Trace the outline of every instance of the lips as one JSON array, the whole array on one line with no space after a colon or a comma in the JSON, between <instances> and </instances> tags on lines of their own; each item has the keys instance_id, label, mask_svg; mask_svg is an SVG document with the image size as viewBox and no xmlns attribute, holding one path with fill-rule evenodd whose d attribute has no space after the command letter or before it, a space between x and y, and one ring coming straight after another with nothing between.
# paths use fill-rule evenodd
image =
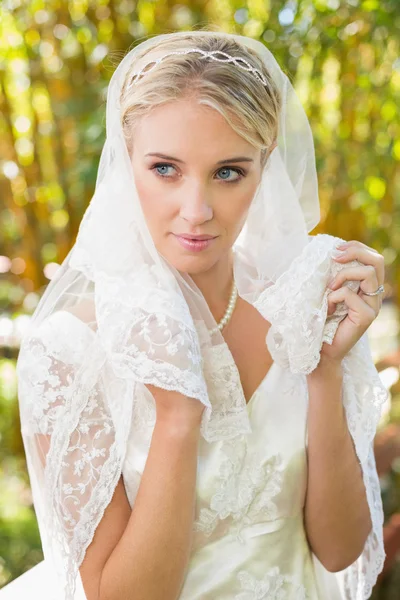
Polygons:
<instances>
[{"instance_id":1,"label":"lips","mask_svg":"<svg viewBox=\"0 0 400 600\"><path fill-rule=\"evenodd\" d=\"M202 235L195 238L189 237L188 234L183 234L179 235L174 233L175 238L182 247L192 252L199 252L208 248L213 244L217 236Z\"/></svg>"},{"instance_id":2,"label":"lips","mask_svg":"<svg viewBox=\"0 0 400 600\"><path fill-rule=\"evenodd\" d=\"M174 234L177 235L179 237L190 240L199 240L199 241L211 239L215 238L216 236L209 235L205 234L201 235L181 234Z\"/></svg>"}]
</instances>

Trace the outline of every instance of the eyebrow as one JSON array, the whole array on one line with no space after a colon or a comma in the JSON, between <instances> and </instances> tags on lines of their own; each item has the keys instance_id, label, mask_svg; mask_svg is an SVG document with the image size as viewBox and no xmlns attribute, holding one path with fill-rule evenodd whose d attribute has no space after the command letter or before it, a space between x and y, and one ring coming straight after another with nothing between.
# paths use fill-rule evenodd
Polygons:
<instances>
[{"instance_id":1,"label":"eyebrow","mask_svg":"<svg viewBox=\"0 0 400 600\"><path fill-rule=\"evenodd\" d=\"M219 161L215 164L224 164L236 162L254 162L252 158L244 156L237 156ZM184 163L184 161L174 157L160 153L152 152L153 153L148 153L144 156L156 156L167 160L171 160L180 163Z\"/></svg>"}]
</instances>

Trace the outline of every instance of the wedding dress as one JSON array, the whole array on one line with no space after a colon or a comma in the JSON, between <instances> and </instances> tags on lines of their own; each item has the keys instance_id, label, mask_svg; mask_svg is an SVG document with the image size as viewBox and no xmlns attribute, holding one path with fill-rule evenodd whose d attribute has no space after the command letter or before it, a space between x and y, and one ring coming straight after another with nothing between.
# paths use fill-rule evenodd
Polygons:
<instances>
[{"instance_id":1,"label":"wedding dress","mask_svg":"<svg viewBox=\"0 0 400 600\"><path fill-rule=\"evenodd\" d=\"M366 332L343 360L343 401L349 427L362 468L373 527L362 554L355 563L340 573L329 573L313 554L308 544L303 521L303 511L307 479L307 415L308 393L304 361L318 362L321 341L331 342L340 320L340 311L326 318L326 281L344 266L331 260L331 252L335 239L328 235L309 236L309 243L305 250L268 292L267 297L260 296L258 307L271 322L266 341L274 362L245 408L250 426L249 433L210 442L201 436L198 455L196 491L196 512L193 524L193 544L180 600L259 600L263 599L356 600L368 598L384 559L382 532L383 514L372 444L381 407L388 396L373 363ZM25 364L32 389L43 396L42 380L51 381L52 388L46 392L45 400L53 401L60 389L60 376L69 367L81 364L88 347L92 348L96 335L92 314L78 315L77 311L59 310L43 321L35 332L35 349L41 345L30 368ZM133 509L149 449L156 415L154 398L144 384L137 385L122 470L127 497ZM18 600L24 597L57 600L64 598L46 560L2 590L0 600ZM229 393L224 382L231 380L237 369L227 344L223 342L208 349L204 366L210 400L217 405L223 395ZM99 408L107 405L107 389L101 397L97 388L87 404L89 413L98 416L103 414ZM85 437L85 447L75 444L81 461L91 451L101 454L93 434ZM75 600L85 600L82 583L78 575ZM90 418L76 430L77 437L88 433ZM46 539L43 516L38 512L38 520L42 539ZM39 494L37 477L32 477L34 499ZM51 361L57 360L58 366L50 379ZM69 481L63 480L63 492L68 496ZM107 429L107 416L104 412L103 427ZM30 439L22 427L23 441ZM123 388L128 397L132 390ZM33 476L32 467L28 460L28 468Z\"/></svg>"},{"instance_id":2,"label":"wedding dress","mask_svg":"<svg viewBox=\"0 0 400 600\"><path fill-rule=\"evenodd\" d=\"M303 510L307 480L306 444L307 440L307 388L305 375L294 374L274 362L247 404L252 433L230 441L207 443L201 438L198 457L196 515L193 527L194 536L191 556L180 600L269 600L286 599L301 600L342 599L335 575L326 571L319 563L316 568L306 537L303 521ZM144 392L135 408L129 443L123 469L126 492L132 508L138 490L151 440L151 433L155 423L155 406L151 394ZM230 352L223 343L213 358L226 368L230 367Z\"/></svg>"}]
</instances>

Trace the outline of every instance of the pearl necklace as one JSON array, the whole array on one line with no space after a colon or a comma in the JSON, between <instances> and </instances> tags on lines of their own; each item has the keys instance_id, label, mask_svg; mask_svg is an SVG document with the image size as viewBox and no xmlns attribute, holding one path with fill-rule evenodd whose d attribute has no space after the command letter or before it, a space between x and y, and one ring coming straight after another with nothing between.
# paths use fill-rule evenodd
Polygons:
<instances>
[{"instance_id":1,"label":"pearl necklace","mask_svg":"<svg viewBox=\"0 0 400 600\"><path fill-rule=\"evenodd\" d=\"M234 280L233 282L232 291L230 297L229 303L224 315L215 328L209 331L211 335L217 332L222 330L229 321L231 317L236 304L238 294L236 285Z\"/></svg>"}]
</instances>

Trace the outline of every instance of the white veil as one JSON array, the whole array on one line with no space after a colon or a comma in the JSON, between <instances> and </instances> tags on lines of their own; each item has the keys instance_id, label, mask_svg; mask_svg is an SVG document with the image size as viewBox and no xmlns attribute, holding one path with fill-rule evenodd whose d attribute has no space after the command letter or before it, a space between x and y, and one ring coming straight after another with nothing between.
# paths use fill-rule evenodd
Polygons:
<instances>
[{"instance_id":1,"label":"white veil","mask_svg":"<svg viewBox=\"0 0 400 600\"><path fill-rule=\"evenodd\" d=\"M308 120L290 82L268 49L261 43L250 38L223 33L196 31L161 35L144 41L126 55L112 76L108 90L106 119L107 135L101 156L95 192L83 218L76 242L42 296L22 342L17 364L18 389L22 434L45 559L50 560L67 600L72 600L80 565L120 477L134 412L140 405L146 383L194 397L205 405L200 433L207 442L232 438L251 431L242 385L231 354L220 332L209 333L217 325L204 298L190 276L178 272L156 251L141 209L120 119L120 92L127 71L140 52L171 36L187 36L187 47L196 47L197 35L234 39L258 54L281 92L283 105L279 122L278 144L269 157L243 229L234 246L234 273L239 295L254 305L271 324L266 340L273 359L297 373L307 374L317 366L323 341L330 343L345 312L339 305L335 315L327 318L327 281L341 266L331 260L331 251L339 240L329 235L308 236L320 218L314 147ZM344 360L344 405L362 469L374 526L360 559L341 574L347 599L367 599L383 565L382 508L371 443L386 394L372 361L365 335Z\"/></svg>"}]
</instances>

